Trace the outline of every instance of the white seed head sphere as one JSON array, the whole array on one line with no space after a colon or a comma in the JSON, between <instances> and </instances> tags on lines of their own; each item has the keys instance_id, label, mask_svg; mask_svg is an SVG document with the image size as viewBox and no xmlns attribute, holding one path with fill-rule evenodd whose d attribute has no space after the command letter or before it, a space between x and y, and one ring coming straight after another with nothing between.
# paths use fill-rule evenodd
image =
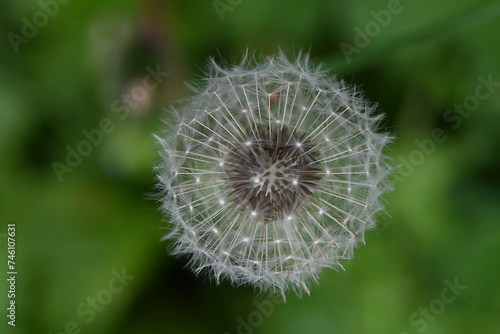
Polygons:
<instances>
[{"instance_id":1,"label":"white seed head sphere","mask_svg":"<svg viewBox=\"0 0 500 334\"><path fill-rule=\"evenodd\" d=\"M351 258L356 244L364 241L364 231L375 227L375 214L383 209L379 196L390 189L386 176L391 170L382 151L392 138L376 129L383 115L374 115L375 106L362 99L360 92L331 77L319 68L310 66L307 54L290 61L280 53L259 63L247 55L238 66L223 68L211 61L210 69L201 89L180 108L172 111L177 117L164 133L155 137L161 145L162 162L156 168L163 210L169 221L170 232L165 238L175 240L173 253L190 255L190 265L196 273L205 272L218 283L221 278L228 278L234 285L249 284L261 290L280 291L283 295L291 288L300 295L304 291L309 293L310 281L316 281L323 267L339 268L339 260Z\"/></svg>"}]
</instances>

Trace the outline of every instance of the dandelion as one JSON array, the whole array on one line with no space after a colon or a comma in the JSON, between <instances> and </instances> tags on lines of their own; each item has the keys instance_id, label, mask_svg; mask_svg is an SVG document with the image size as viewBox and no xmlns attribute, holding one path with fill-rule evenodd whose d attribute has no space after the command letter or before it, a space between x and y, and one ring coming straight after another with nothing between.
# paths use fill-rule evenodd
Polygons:
<instances>
[{"instance_id":1,"label":"dandelion","mask_svg":"<svg viewBox=\"0 0 500 334\"><path fill-rule=\"evenodd\" d=\"M211 61L208 76L192 98L178 110L173 110L177 117L163 134L156 137L161 146L162 163L156 168L161 197L162 209L169 218L171 229L166 238L175 240L173 254L189 254L190 264L196 274L205 272L218 283L224 277L236 285L249 284L261 290L279 291L283 294L290 289L300 295L304 291L309 293L310 283L317 280L322 268L342 268L340 260L352 258L354 246L364 242L364 233L375 226L375 215L383 208L378 197L389 189L386 177L390 170L382 150L392 139L377 129L382 116L374 114L375 107L363 99L359 91L331 78L326 72L309 64L308 55L300 55L296 61L290 61L281 53L259 62L247 55L238 66L224 68Z\"/></svg>"}]
</instances>

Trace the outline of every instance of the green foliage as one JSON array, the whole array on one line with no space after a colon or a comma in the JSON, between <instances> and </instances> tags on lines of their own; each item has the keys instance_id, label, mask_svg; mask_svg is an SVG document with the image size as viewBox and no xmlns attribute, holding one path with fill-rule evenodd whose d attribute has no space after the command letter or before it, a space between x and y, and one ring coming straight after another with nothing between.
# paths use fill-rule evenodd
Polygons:
<instances>
[{"instance_id":1,"label":"green foliage","mask_svg":"<svg viewBox=\"0 0 500 334\"><path fill-rule=\"evenodd\" d=\"M500 204L499 154L500 92L498 88L458 121L448 121L444 116L460 115L452 109L474 95L482 77L500 81L499 5L491 1L401 1L402 9L363 46L355 46L356 26L363 32L376 13L388 8L389 1L220 0L233 9L224 12L222 21L211 1L70 1L59 4L58 12L15 52L8 34L12 32L22 37L23 16L30 22L41 7L37 1L22 2L10 0L2 2L0 33L5 36L0 53L0 206L0 254L6 263L6 227L9 222L17 223L17 328L6 326L7 281L0 280L1 333L61 333L73 320L82 333L236 333L243 322L255 333L415 333L424 328L419 308L438 308L444 287L455 279L468 288L425 323L425 333L497 333L499 306ZM216 287L183 269L187 259L167 256L168 244L159 241L165 225L154 201L147 198L154 191L152 166L158 159L153 137L169 104L190 94L183 82L199 78L208 58L237 60L247 46L268 55L281 48L292 57L300 49L310 50L311 57L348 82L361 85L368 99L380 102L378 107L388 115L384 126L398 138L388 154L412 172L396 174L396 190L387 199L387 215L380 217L380 228L366 235L367 245L357 249L354 260L345 263L346 272L325 271L309 297L290 297L286 305L268 302L269 295L255 296L249 288ZM125 108L121 95L138 86L156 65L169 74L134 108ZM79 163L68 166L68 148L85 150L81 143L89 140L82 131L99 129L102 119L109 119L113 126ZM123 269L134 278L117 293L110 293L114 275ZM435 144L429 155L418 143L433 137L434 130L441 128L447 139ZM87 311L93 298L106 301L106 296L113 298L91 319ZM348 62L340 46L343 41L359 49ZM52 163L56 161L69 167L59 183ZM0 277L7 276L4 265Z\"/></svg>"}]
</instances>

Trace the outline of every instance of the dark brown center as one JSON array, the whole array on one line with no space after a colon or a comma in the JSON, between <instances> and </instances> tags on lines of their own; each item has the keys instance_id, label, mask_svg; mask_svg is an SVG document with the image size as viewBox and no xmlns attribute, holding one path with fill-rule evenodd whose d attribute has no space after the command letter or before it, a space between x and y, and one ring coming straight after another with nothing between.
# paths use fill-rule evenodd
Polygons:
<instances>
[{"instance_id":1,"label":"dark brown center","mask_svg":"<svg viewBox=\"0 0 500 334\"><path fill-rule=\"evenodd\" d=\"M315 146L311 143L303 141L301 134L293 133L287 128L278 125L276 129L267 130L257 129L250 131L251 136L246 140L237 144L235 150L228 155L226 169L228 186L232 189L231 196L235 202L244 206L250 210L250 215L264 221L269 220L283 219L293 214L302 201L313 195L314 188L320 179L317 160L314 152Z\"/></svg>"}]
</instances>

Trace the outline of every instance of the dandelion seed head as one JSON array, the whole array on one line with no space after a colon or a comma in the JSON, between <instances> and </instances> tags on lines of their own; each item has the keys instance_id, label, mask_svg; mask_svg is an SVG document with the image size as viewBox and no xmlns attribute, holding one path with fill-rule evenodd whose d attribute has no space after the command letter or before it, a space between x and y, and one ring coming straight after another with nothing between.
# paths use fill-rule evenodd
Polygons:
<instances>
[{"instance_id":1,"label":"dandelion seed head","mask_svg":"<svg viewBox=\"0 0 500 334\"><path fill-rule=\"evenodd\" d=\"M375 227L376 214L383 209L379 197L390 189L386 176L392 170L382 150L391 140L390 136L379 131L380 114L375 114L375 106L363 100L358 90L334 79L318 67L310 66L307 53L290 62L282 52L258 62L247 54L239 65L225 68L212 61L202 88L180 108L171 110L177 115L163 134L156 136L161 148L162 163L156 168L162 208L169 221L170 232L165 238L175 240L173 253L188 255L194 273L204 272L216 282L224 277L236 285L249 284L259 289L281 292L284 297L288 290L309 293L310 283L317 280L323 268L343 268L340 261L352 258L354 246L364 242L364 232Z\"/></svg>"}]
</instances>

